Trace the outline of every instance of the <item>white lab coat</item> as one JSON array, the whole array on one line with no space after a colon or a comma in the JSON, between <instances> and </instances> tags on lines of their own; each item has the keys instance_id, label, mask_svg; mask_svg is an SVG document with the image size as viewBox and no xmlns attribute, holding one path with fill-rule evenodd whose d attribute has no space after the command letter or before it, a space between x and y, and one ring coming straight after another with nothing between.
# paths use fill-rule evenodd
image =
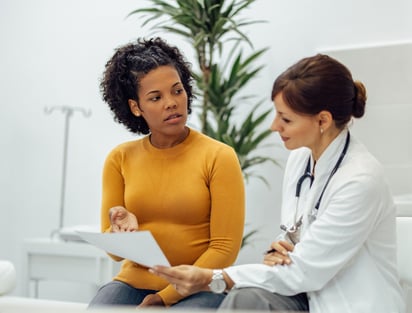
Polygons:
<instances>
[{"instance_id":1,"label":"white lab coat","mask_svg":"<svg viewBox=\"0 0 412 313\"><path fill-rule=\"evenodd\" d=\"M405 311L405 303L397 272L396 259L396 227L395 220L396 212L392 197L384 179L383 169L376 159L351 135L349 147L340 167L331 180L323 196L316 220L308 226L308 219L304 217L301 238L291 255L292 265L270 267L263 264L247 264L230 267L225 270L235 283L235 288L250 287L260 287L284 295L292 295L303 292L308 293L310 313L401 313ZM315 169L315 178L310 189L308 179L303 185L298 209L307 217L317 201L322 189L344 146L347 130L344 130L328 147L317 162ZM296 182L305 170L308 158L311 154L308 149L302 148L291 152L286 166L284 180L281 219L286 225L290 225L294 216L296 204L295 196Z\"/></svg>"}]
</instances>

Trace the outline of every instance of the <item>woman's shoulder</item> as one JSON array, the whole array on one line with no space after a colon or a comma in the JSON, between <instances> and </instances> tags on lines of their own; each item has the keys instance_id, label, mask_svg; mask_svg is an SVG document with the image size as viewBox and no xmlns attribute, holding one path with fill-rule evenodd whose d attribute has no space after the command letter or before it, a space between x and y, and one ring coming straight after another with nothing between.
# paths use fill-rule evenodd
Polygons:
<instances>
[{"instance_id":1,"label":"woman's shoulder","mask_svg":"<svg viewBox=\"0 0 412 313\"><path fill-rule=\"evenodd\" d=\"M202 133L196 130L191 130L192 134L192 138L189 149L191 154L196 156L197 158L205 160L208 162L213 162L218 159L223 161L234 162L238 163L239 162L237 154L234 148L225 143L221 142Z\"/></svg>"},{"instance_id":2,"label":"woman's shoulder","mask_svg":"<svg viewBox=\"0 0 412 313\"><path fill-rule=\"evenodd\" d=\"M111 149L108 155L108 157L112 156L119 155L127 154L129 151L138 149L138 147L142 146L144 141L146 137L145 137L137 139L126 141L118 144Z\"/></svg>"},{"instance_id":3,"label":"woman's shoulder","mask_svg":"<svg viewBox=\"0 0 412 313\"><path fill-rule=\"evenodd\" d=\"M191 127L191 132L193 136L193 142L197 144L195 145L204 146L202 147L208 146L209 148L224 149L233 150L233 147L225 143L211 137L199 131L192 128Z\"/></svg>"}]
</instances>

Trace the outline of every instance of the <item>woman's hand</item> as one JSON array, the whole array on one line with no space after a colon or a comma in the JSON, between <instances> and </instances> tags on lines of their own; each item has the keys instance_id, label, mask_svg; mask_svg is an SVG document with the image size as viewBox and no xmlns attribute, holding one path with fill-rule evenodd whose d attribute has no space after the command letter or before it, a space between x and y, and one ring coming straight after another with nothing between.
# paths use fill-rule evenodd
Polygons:
<instances>
[{"instance_id":1,"label":"woman's hand","mask_svg":"<svg viewBox=\"0 0 412 313\"><path fill-rule=\"evenodd\" d=\"M291 264L291 260L289 257L289 252L293 251L294 247L294 245L289 242L281 240L272 243L269 251L274 251L272 252L266 253L264 258L263 263L270 266L279 265L286 265Z\"/></svg>"},{"instance_id":2,"label":"woman's hand","mask_svg":"<svg viewBox=\"0 0 412 313\"><path fill-rule=\"evenodd\" d=\"M161 297L157 294L148 294L138 306L138 308L142 308L156 306L164 306L164 303Z\"/></svg>"},{"instance_id":3,"label":"woman's hand","mask_svg":"<svg viewBox=\"0 0 412 313\"><path fill-rule=\"evenodd\" d=\"M172 267L160 266L155 266L148 271L167 280L171 284L172 284L178 293L185 297L198 292L203 291L210 291L208 286L211 280L213 273L211 269L205 269L190 265L180 265Z\"/></svg>"},{"instance_id":4,"label":"woman's hand","mask_svg":"<svg viewBox=\"0 0 412 313\"><path fill-rule=\"evenodd\" d=\"M112 207L109 211L109 215L110 219L112 232L132 232L137 230L138 228L138 224L136 216L128 211L124 207L120 206L115 206L117 207Z\"/></svg>"}]
</instances>

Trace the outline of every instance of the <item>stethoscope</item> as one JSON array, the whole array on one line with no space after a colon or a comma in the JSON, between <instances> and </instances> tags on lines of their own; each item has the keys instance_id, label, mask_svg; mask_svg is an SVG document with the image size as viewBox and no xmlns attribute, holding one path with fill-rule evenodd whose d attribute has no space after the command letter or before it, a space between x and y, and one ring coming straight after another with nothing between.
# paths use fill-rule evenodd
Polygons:
<instances>
[{"instance_id":1,"label":"stethoscope","mask_svg":"<svg viewBox=\"0 0 412 313\"><path fill-rule=\"evenodd\" d=\"M298 209L300 196L303 183L306 179L310 179L310 186L311 188L314 178L315 177L311 174L310 167L310 156L309 156L305 170L302 176L298 180L296 186L295 196L296 200L296 204L294 222L291 226L287 227L286 225L282 224L280 226L281 230L285 231L287 237L291 240L293 244L296 244L299 239L298 231L302 225L303 217L303 213L298 220L296 220ZM321 201L324 193L331 179L338 169L342 162L346 154L349 145L350 139L350 135L348 131L344 147L324 186L314 208L313 208L309 217L309 224L313 222L316 218Z\"/></svg>"}]
</instances>

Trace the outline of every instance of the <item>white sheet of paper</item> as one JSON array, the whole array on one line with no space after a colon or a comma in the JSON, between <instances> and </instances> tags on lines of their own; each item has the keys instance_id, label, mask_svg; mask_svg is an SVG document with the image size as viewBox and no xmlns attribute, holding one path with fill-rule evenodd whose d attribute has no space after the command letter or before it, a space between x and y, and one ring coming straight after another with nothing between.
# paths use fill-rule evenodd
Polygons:
<instances>
[{"instance_id":1,"label":"white sheet of paper","mask_svg":"<svg viewBox=\"0 0 412 313\"><path fill-rule=\"evenodd\" d=\"M119 233L103 233L78 231L78 235L86 241L98 247L111 254L131 260L144 266L151 267L155 265L165 265L170 266L170 264L155 240L150 231L123 232Z\"/></svg>"}]
</instances>

